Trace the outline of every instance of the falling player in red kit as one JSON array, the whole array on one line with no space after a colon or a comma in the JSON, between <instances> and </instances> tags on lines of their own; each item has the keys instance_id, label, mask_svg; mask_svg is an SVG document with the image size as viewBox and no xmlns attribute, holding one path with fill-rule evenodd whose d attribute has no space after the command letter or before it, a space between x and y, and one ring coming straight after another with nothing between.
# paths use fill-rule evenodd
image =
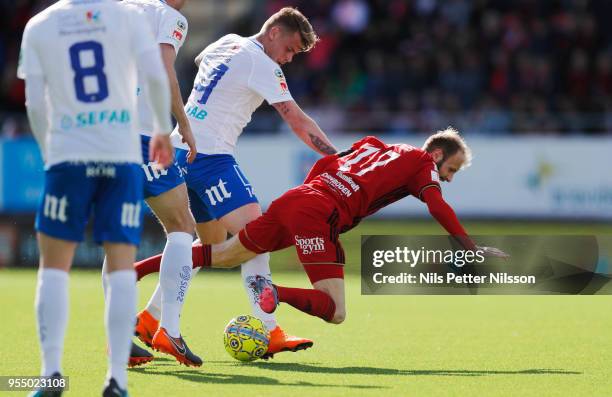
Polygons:
<instances>
[{"instance_id":1,"label":"falling player in red kit","mask_svg":"<svg viewBox=\"0 0 612 397\"><path fill-rule=\"evenodd\" d=\"M330 323L341 323L346 316L343 275L344 254L338 235L356 226L364 218L410 194L426 203L432 216L467 249L484 251L485 256L508 257L504 252L492 247L476 247L441 194L440 181L451 182L458 171L469 165L471 157L470 149L456 130L449 128L429 137L421 149L405 144L387 144L370 135L353 144L349 150L322 158L313 167L302 185L290 190L272 203L265 214L250 223L236 236L221 244L194 246L194 266L225 268L234 267L260 253L276 251L293 245L314 289L291 288L267 284L263 278L257 287L260 307L267 312L274 311L279 302L284 302L304 312L321 318ZM154 257L135 265L139 279L159 268L159 260Z\"/></svg>"}]
</instances>

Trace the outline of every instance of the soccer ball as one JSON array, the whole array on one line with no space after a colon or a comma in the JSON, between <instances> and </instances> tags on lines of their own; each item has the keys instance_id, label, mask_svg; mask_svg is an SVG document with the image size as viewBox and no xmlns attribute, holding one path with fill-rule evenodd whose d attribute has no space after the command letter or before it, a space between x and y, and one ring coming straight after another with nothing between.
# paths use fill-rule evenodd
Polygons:
<instances>
[{"instance_id":1,"label":"soccer ball","mask_svg":"<svg viewBox=\"0 0 612 397\"><path fill-rule=\"evenodd\" d=\"M240 361L247 362L260 358L267 352L270 338L270 333L260 319L250 315L241 315L231 320L225 328L224 335L224 343L226 351L234 358Z\"/></svg>"}]
</instances>

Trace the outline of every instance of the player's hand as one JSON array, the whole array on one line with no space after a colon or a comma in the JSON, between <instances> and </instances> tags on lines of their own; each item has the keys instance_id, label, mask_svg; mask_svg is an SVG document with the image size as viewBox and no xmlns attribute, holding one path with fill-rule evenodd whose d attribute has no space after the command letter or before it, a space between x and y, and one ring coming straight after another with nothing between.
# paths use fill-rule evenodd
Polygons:
<instances>
[{"instance_id":1,"label":"player's hand","mask_svg":"<svg viewBox=\"0 0 612 397\"><path fill-rule=\"evenodd\" d=\"M183 125L179 125L178 131L181 136L182 142L188 145L189 151L187 157L187 163L191 163L195 160L197 153L196 142L189 123Z\"/></svg>"},{"instance_id":2,"label":"player's hand","mask_svg":"<svg viewBox=\"0 0 612 397\"><path fill-rule=\"evenodd\" d=\"M478 250L482 251L484 256L487 257L494 257L499 258L506 259L510 258L510 255L499 249L494 247L477 247L477 251Z\"/></svg>"},{"instance_id":3,"label":"player's hand","mask_svg":"<svg viewBox=\"0 0 612 397\"><path fill-rule=\"evenodd\" d=\"M174 159L174 148L171 142L169 135L159 134L154 134L150 141L149 152L149 157L150 161L156 163L165 168L169 167L172 163Z\"/></svg>"}]
</instances>

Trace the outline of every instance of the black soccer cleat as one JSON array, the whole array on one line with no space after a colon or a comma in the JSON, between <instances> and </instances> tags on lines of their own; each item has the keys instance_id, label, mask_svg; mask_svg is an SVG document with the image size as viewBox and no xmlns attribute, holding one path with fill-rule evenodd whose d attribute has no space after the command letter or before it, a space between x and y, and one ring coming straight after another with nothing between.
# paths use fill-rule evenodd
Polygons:
<instances>
[{"instance_id":1,"label":"black soccer cleat","mask_svg":"<svg viewBox=\"0 0 612 397\"><path fill-rule=\"evenodd\" d=\"M63 392L63 388L62 386L61 390L38 390L34 391L27 396L29 397L61 397L61 396ZM58 372L56 372L51 375L54 378L61 378L61 374Z\"/></svg>"},{"instance_id":2,"label":"black soccer cleat","mask_svg":"<svg viewBox=\"0 0 612 397\"><path fill-rule=\"evenodd\" d=\"M132 342L129 360L128 363L128 367L133 367L146 364L154 360L154 356L150 352L136 344L137 343Z\"/></svg>"},{"instance_id":3,"label":"black soccer cleat","mask_svg":"<svg viewBox=\"0 0 612 397\"><path fill-rule=\"evenodd\" d=\"M127 390L123 389L120 388L114 378L111 378L106 385L103 391L102 397L129 397Z\"/></svg>"}]
</instances>

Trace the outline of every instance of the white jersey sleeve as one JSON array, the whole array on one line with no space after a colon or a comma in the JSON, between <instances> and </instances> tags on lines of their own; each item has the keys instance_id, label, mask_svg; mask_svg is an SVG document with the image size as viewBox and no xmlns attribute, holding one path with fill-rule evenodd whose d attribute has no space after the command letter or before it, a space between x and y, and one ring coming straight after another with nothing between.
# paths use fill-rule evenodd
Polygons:
<instances>
[{"instance_id":1,"label":"white jersey sleeve","mask_svg":"<svg viewBox=\"0 0 612 397\"><path fill-rule=\"evenodd\" d=\"M38 75L42 76L44 74L41 65L37 51L35 49L36 44L32 36L32 25L31 20L29 21L25 28L22 40L17 71L17 76L21 79L25 79L30 76L34 75Z\"/></svg>"},{"instance_id":2,"label":"white jersey sleeve","mask_svg":"<svg viewBox=\"0 0 612 397\"><path fill-rule=\"evenodd\" d=\"M140 55L148 51L157 49L157 45L152 31L148 25L148 21L144 14L133 9L128 9L130 16L130 28L131 32L130 39L130 43L133 49L135 55Z\"/></svg>"},{"instance_id":3,"label":"white jersey sleeve","mask_svg":"<svg viewBox=\"0 0 612 397\"><path fill-rule=\"evenodd\" d=\"M157 37L157 42L161 44L169 44L173 46L178 55L179 50L183 44L187 35L188 25L186 18L177 12L174 13L166 12L164 16L162 17Z\"/></svg>"},{"instance_id":4,"label":"white jersey sleeve","mask_svg":"<svg viewBox=\"0 0 612 397\"><path fill-rule=\"evenodd\" d=\"M123 0L120 4L128 8L140 10L146 17L148 28L152 33L156 44L171 44L177 54L186 39L188 27L187 20L180 12L173 8L164 1L156 0ZM142 75L139 75L138 84L138 102L139 124L139 132L143 135L150 135L157 129L155 124L152 105L148 99L149 94L146 90L146 85Z\"/></svg>"},{"instance_id":5,"label":"white jersey sleeve","mask_svg":"<svg viewBox=\"0 0 612 397\"><path fill-rule=\"evenodd\" d=\"M285 77L280 67L269 59L259 56L252 57L253 63L248 81L248 86L264 98L271 105L275 103L292 100Z\"/></svg>"}]
</instances>

